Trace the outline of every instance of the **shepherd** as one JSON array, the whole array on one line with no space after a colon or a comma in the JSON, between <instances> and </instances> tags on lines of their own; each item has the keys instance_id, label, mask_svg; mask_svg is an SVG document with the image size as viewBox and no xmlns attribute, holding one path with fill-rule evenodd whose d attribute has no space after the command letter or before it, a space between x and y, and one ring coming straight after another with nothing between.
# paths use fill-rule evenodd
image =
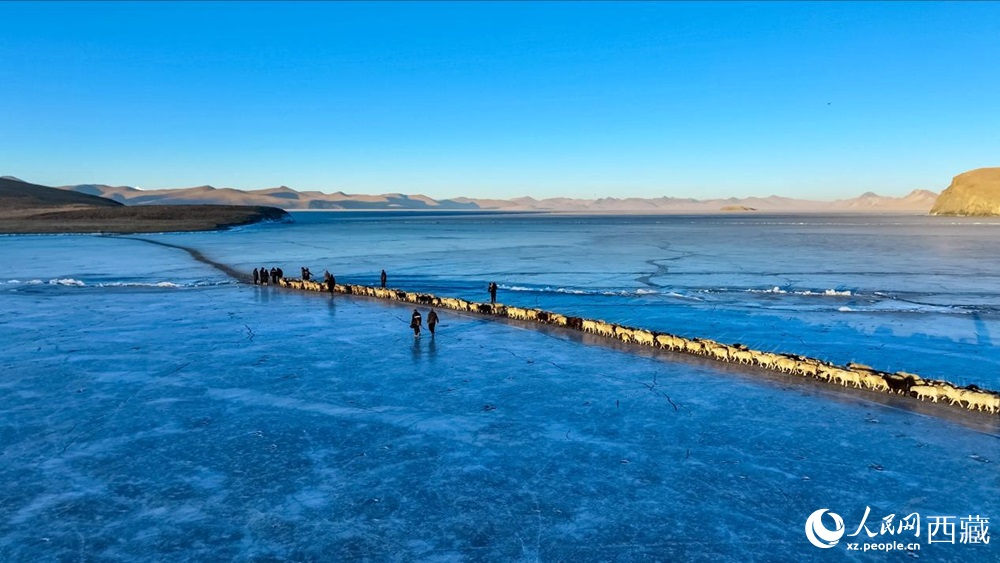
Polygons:
<instances>
[{"instance_id":1,"label":"shepherd","mask_svg":"<svg viewBox=\"0 0 1000 563\"><path fill-rule=\"evenodd\" d=\"M410 327L413 329L415 338L419 338L422 319L419 311L415 308L412 313Z\"/></svg>"},{"instance_id":2,"label":"shepherd","mask_svg":"<svg viewBox=\"0 0 1000 563\"><path fill-rule=\"evenodd\" d=\"M381 286L383 289L386 288L387 279L387 275L384 269L381 272L380 281L381 279Z\"/></svg>"},{"instance_id":3,"label":"shepherd","mask_svg":"<svg viewBox=\"0 0 1000 563\"><path fill-rule=\"evenodd\" d=\"M496 302L497 284L494 282L490 282L488 288L490 294L491 300L491 304L495 304Z\"/></svg>"},{"instance_id":4,"label":"shepherd","mask_svg":"<svg viewBox=\"0 0 1000 563\"><path fill-rule=\"evenodd\" d=\"M435 325L439 322L439 318L435 310L432 308L428 314L428 322L427 320L429 330L433 338L435 331Z\"/></svg>"},{"instance_id":5,"label":"shepherd","mask_svg":"<svg viewBox=\"0 0 1000 563\"><path fill-rule=\"evenodd\" d=\"M324 280L327 287L329 293L333 294L335 286L335 278L327 269L324 273Z\"/></svg>"},{"instance_id":6,"label":"shepherd","mask_svg":"<svg viewBox=\"0 0 1000 563\"><path fill-rule=\"evenodd\" d=\"M252 273L253 281L254 285L258 285L260 282L260 277L259 272L257 268L254 268L254 269Z\"/></svg>"}]
</instances>

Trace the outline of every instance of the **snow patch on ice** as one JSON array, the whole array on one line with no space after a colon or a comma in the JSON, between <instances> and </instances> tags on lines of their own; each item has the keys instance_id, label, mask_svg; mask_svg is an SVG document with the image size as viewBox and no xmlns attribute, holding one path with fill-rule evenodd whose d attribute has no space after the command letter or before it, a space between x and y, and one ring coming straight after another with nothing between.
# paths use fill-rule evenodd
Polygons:
<instances>
[{"instance_id":1,"label":"snow patch on ice","mask_svg":"<svg viewBox=\"0 0 1000 563\"><path fill-rule=\"evenodd\" d=\"M65 278L61 279L53 279L49 280L48 285L56 285L73 286L82 287L87 285L82 281L70 278Z\"/></svg>"},{"instance_id":2,"label":"snow patch on ice","mask_svg":"<svg viewBox=\"0 0 1000 563\"><path fill-rule=\"evenodd\" d=\"M556 287L547 286L541 287L537 287L521 286L517 285L509 286L501 284L498 288L509 291L520 292L557 293L576 295L593 295L616 296L623 296L628 297L650 295L657 295L662 292L654 289L641 288L633 290L627 289L597 291L599 290L586 290L574 288ZM682 296L679 294L674 294L674 296Z\"/></svg>"},{"instance_id":3,"label":"snow patch on ice","mask_svg":"<svg viewBox=\"0 0 1000 563\"><path fill-rule=\"evenodd\" d=\"M850 290L839 290L835 289L815 290L786 290L774 285L774 287L766 289L746 289L745 291L749 293L784 294L788 294L810 296L828 296L839 297L852 296L855 294ZM721 289L720 292L727 292L727 289Z\"/></svg>"},{"instance_id":4,"label":"snow patch on ice","mask_svg":"<svg viewBox=\"0 0 1000 563\"><path fill-rule=\"evenodd\" d=\"M173 282L163 281L161 282L150 283L136 282L109 282L94 284L98 287L151 287L174 288L179 288L194 285L192 284L180 284Z\"/></svg>"},{"instance_id":5,"label":"snow patch on ice","mask_svg":"<svg viewBox=\"0 0 1000 563\"><path fill-rule=\"evenodd\" d=\"M74 287L119 288L147 287L156 288L182 288L216 286L236 284L237 280L200 280L192 282L180 282L168 281L146 282L117 281L103 282L87 282L71 278L55 278L45 281L38 279L24 280L18 279L0 280L0 285L44 285Z\"/></svg>"}]
</instances>

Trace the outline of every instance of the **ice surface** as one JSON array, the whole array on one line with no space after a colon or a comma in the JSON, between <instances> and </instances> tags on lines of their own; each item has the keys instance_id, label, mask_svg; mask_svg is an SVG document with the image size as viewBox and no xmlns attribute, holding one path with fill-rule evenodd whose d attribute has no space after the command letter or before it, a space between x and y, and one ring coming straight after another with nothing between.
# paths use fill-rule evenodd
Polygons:
<instances>
[{"instance_id":1,"label":"ice surface","mask_svg":"<svg viewBox=\"0 0 1000 563\"><path fill-rule=\"evenodd\" d=\"M380 269L388 270L390 285L483 301L489 280L501 283L500 301L733 343L738 342L763 350L804 354L840 363L854 361L889 371L904 370L956 382L1000 388L1000 352L995 335L1000 334L1000 262L989 258L1000 234L1000 221L911 216L859 217L716 216L712 217L666 216L614 217L590 216L433 216L375 213L295 213L296 225L252 227L232 233L162 235L158 239L197 247L213 257L246 269L276 261L291 276L307 265L315 274L329 268L341 282L376 284Z\"/></svg>"},{"instance_id":2,"label":"ice surface","mask_svg":"<svg viewBox=\"0 0 1000 563\"><path fill-rule=\"evenodd\" d=\"M125 237L114 237L95 235L50 235L20 236L0 235L0 291L23 285L67 285L99 287L148 286L171 287L182 285L207 285L233 282L215 269L190 259L185 253Z\"/></svg>"},{"instance_id":3,"label":"ice surface","mask_svg":"<svg viewBox=\"0 0 1000 563\"><path fill-rule=\"evenodd\" d=\"M10 237L0 241L6 279L79 279L88 285L12 284L0 286L0 497L0 560L540 560L544 561L901 559L811 547L802 530L806 515L829 507L855 527L868 505L876 518L886 514L1000 515L997 422L984 417L936 418L903 399L873 402L865 395L650 350L637 353L578 334L443 312L438 337L415 340L407 327L410 308L363 299L233 285L194 286L194 281L222 279L182 252L137 242L94 237ZM588 222L559 240L560 225L511 219L357 220L348 227L313 222L213 234L157 235L156 239L197 247L213 258L248 266L329 267L344 281L364 282L386 264L391 284L482 298L489 279L542 291L501 290L501 299L665 329L809 352L838 353L913 369L937 365L996 378L994 291L984 286L997 264L976 265L978 277L903 268L908 260L890 257L884 275L840 274L845 286L804 276L792 288L851 290L851 296L746 292L780 269L778 254L755 257L748 243L742 272L725 260L729 291L718 295L674 267L659 273L643 261L665 256L641 238L659 227L625 225L621 242L597 243L613 226ZM931 293L908 280L947 276L932 292L945 307L953 291L978 313L840 311L870 292ZM995 541L987 546L925 545L919 556L932 561L998 560ZM181 279L181 287L98 287L92 281ZM17 268L31 254L47 255L45 245L79 245L80 252ZM723 244L702 242L688 273L706 269ZM679 247L712 229L663 233ZM993 230L946 244L961 247L990 241Z\"/></svg>"}]
</instances>

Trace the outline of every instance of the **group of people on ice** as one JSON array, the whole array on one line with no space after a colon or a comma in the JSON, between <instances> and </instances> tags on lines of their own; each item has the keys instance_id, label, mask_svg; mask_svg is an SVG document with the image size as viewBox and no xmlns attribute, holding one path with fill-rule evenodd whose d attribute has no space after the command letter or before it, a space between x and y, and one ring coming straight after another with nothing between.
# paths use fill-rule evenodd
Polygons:
<instances>
[{"instance_id":1,"label":"group of people on ice","mask_svg":"<svg viewBox=\"0 0 1000 563\"><path fill-rule=\"evenodd\" d=\"M256 285L267 285L270 283L277 283L283 277L283 273L281 269L273 266L269 271L265 266L258 269L256 268L252 271L253 283Z\"/></svg>"},{"instance_id":2,"label":"group of people on ice","mask_svg":"<svg viewBox=\"0 0 1000 563\"><path fill-rule=\"evenodd\" d=\"M264 266L259 269L255 268L252 273L254 285L267 285L271 283L277 283L284 275L280 268L273 267L269 270ZM411 317L410 328L413 329L415 338L420 336L422 324L422 316L418 310L414 309ZM432 308L427 315L427 326L432 336L434 335L436 326L439 322L438 314ZM324 284L331 295L335 292L336 279L327 269L324 273ZM487 288L491 303L496 303L498 285L494 282L490 282ZM308 281L312 278L312 274L308 267L301 267L301 280ZM383 268L380 275L380 284L382 288L386 288L387 280L387 273Z\"/></svg>"},{"instance_id":3,"label":"group of people on ice","mask_svg":"<svg viewBox=\"0 0 1000 563\"><path fill-rule=\"evenodd\" d=\"M421 330L422 317L419 311L415 307L414 309L411 318L410 328L413 329L415 338L419 338ZM439 317L434 309L431 309L428 314L427 322L428 328L433 338L435 332L435 328L439 321Z\"/></svg>"}]
</instances>

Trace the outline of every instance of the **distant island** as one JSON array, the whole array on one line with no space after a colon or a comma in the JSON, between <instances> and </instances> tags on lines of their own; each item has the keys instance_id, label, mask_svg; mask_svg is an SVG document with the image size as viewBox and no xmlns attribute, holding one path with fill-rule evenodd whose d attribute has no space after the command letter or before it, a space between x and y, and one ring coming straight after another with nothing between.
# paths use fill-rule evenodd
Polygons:
<instances>
[{"instance_id":1,"label":"distant island","mask_svg":"<svg viewBox=\"0 0 1000 563\"><path fill-rule=\"evenodd\" d=\"M943 191L937 200L931 211L931 215L962 216L1000 216L1000 167L977 169L960 174L954 178L950 186Z\"/></svg>"},{"instance_id":2,"label":"distant island","mask_svg":"<svg viewBox=\"0 0 1000 563\"><path fill-rule=\"evenodd\" d=\"M0 178L0 234L94 233L136 233L214 230L266 221L287 221L291 219L285 211L276 207L225 205L159 205L127 206L117 201L95 195L27 183L14 178Z\"/></svg>"},{"instance_id":3,"label":"distant island","mask_svg":"<svg viewBox=\"0 0 1000 563\"><path fill-rule=\"evenodd\" d=\"M104 197L130 206L212 204L272 206L288 210L338 210L523 211L588 213L681 213L714 214L735 209L752 209L760 213L891 213L927 214L939 195L929 190L916 190L903 197L888 197L869 192L854 198L831 201L820 201L776 196L714 199L700 199L667 197L647 198L624 198L608 197L595 199L522 197L510 199L489 199L462 197L438 200L419 194L390 193L377 195L351 194L340 192L298 191L286 186L255 190L242 190L204 186L188 188L145 190L135 187L98 184L80 184L60 187L64 190Z\"/></svg>"}]
</instances>

